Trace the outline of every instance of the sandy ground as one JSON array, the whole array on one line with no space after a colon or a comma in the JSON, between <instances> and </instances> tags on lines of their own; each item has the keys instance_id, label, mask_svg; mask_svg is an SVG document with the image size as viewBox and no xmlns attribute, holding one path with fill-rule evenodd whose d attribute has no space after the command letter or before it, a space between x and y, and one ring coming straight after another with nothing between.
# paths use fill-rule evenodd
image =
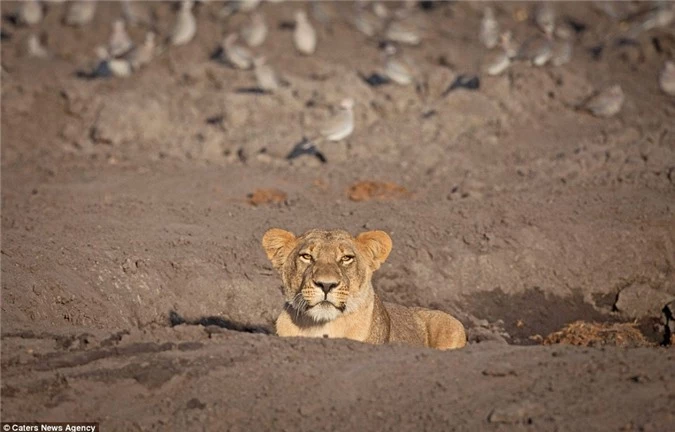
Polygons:
<instances>
[{"instance_id":1,"label":"sandy ground","mask_svg":"<svg viewBox=\"0 0 675 432\"><path fill-rule=\"evenodd\" d=\"M188 46L163 49L150 65L127 79L82 80L76 73L91 68L94 47L107 42L111 21L120 14L120 4L100 4L94 23L79 29L61 25L65 4L50 4L44 22L29 29L3 19L2 66L2 421L100 421L105 430L666 430L675 426L675 358L668 340L667 305L675 299L675 100L659 91L658 74L665 60L675 58L674 27L641 33L633 43L615 44L622 26L588 3L558 4L559 17L587 25L576 37L574 57L567 66L535 68L518 62L500 77L481 73L486 52L476 38L483 6L460 2L415 9L406 21L425 30L422 45L403 49L416 70L416 85L371 87L360 78L383 67L377 40L368 40L344 20L353 10L349 3L330 4L331 22L318 26L319 43L316 55L303 58L293 50L288 24L301 3L265 4L261 7L271 31L259 49L290 85L271 95L239 91L255 85L254 75L208 60L222 37L247 22L245 13L219 19L220 3L213 2L197 7L198 34ZM227 321L269 330L282 306L279 281L260 248L260 237L270 226L301 232L313 227L387 230L395 242L391 257L374 276L375 288L385 300L441 309L455 314L467 327L471 345L458 352L439 352L400 346L371 346L343 340L297 340L223 329ZM311 136L345 96L355 98L356 130L344 142L321 145L327 164L307 155L289 162L284 157L303 136ZM592 92L620 83L627 97L620 114L600 120L577 108ZM599 340L554 337L545 341L576 341L586 347L540 344L546 336L576 321L608 323ZM533 4L496 4L497 19L520 40L538 34L531 22L515 20ZM154 29L168 35L175 14L170 4L154 2L141 5L154 13ZM28 35L44 32L51 58L37 59L24 55ZM480 74L481 88L441 94L459 74ZM390 183L383 196L364 200L361 181ZM641 336L632 340L610 325L623 322ZM170 326L169 311L200 324ZM140 43L147 28L131 26L131 36ZM3 17L16 10L16 3L2 2ZM276 189L267 203L265 189ZM602 43L599 58L590 52Z\"/></svg>"}]
</instances>

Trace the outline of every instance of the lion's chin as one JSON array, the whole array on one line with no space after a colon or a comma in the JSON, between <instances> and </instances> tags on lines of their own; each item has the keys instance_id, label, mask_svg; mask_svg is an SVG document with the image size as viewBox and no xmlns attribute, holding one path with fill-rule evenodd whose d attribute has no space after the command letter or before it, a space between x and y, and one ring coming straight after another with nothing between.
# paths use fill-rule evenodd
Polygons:
<instances>
[{"instance_id":1,"label":"lion's chin","mask_svg":"<svg viewBox=\"0 0 675 432\"><path fill-rule=\"evenodd\" d=\"M337 306L331 302L325 300L307 309L306 314L308 316L318 323L327 322L334 320L342 314L342 309Z\"/></svg>"}]
</instances>

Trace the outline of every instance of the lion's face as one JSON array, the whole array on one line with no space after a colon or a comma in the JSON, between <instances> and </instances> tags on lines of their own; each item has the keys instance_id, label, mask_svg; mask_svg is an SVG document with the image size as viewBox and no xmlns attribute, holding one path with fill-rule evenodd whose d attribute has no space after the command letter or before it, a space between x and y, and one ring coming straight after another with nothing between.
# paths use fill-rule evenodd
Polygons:
<instances>
[{"instance_id":1,"label":"lion's face","mask_svg":"<svg viewBox=\"0 0 675 432\"><path fill-rule=\"evenodd\" d=\"M286 301L297 314L303 314L317 322L326 322L358 309L368 298L372 291L371 281L372 273L385 261L393 246L390 237L382 231L369 231L353 237L345 231L339 230L326 231L320 230L311 230L298 237L287 231L279 229L271 229L265 233L262 241L263 247L272 264L280 273L283 283L283 291Z\"/></svg>"}]
</instances>

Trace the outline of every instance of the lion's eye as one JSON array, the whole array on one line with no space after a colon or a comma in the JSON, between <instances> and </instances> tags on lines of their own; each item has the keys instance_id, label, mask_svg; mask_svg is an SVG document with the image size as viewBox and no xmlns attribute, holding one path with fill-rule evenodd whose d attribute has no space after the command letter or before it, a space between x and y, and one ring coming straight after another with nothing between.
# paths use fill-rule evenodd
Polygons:
<instances>
[{"instance_id":1,"label":"lion's eye","mask_svg":"<svg viewBox=\"0 0 675 432\"><path fill-rule=\"evenodd\" d=\"M341 258L342 263L348 264L354 260L354 256L348 255L346 255Z\"/></svg>"},{"instance_id":2,"label":"lion's eye","mask_svg":"<svg viewBox=\"0 0 675 432\"><path fill-rule=\"evenodd\" d=\"M312 260L312 256L310 254L304 253L299 255L302 260L309 262Z\"/></svg>"}]
</instances>

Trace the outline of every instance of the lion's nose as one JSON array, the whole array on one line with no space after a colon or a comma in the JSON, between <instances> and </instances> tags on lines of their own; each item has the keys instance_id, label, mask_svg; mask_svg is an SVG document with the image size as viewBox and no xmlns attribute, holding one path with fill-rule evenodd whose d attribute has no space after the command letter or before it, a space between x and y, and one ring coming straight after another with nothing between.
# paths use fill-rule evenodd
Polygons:
<instances>
[{"instance_id":1,"label":"lion's nose","mask_svg":"<svg viewBox=\"0 0 675 432\"><path fill-rule=\"evenodd\" d=\"M321 288L324 293L327 294L339 285L339 282L332 280L334 281L320 281L314 280L313 282L317 287Z\"/></svg>"}]
</instances>

